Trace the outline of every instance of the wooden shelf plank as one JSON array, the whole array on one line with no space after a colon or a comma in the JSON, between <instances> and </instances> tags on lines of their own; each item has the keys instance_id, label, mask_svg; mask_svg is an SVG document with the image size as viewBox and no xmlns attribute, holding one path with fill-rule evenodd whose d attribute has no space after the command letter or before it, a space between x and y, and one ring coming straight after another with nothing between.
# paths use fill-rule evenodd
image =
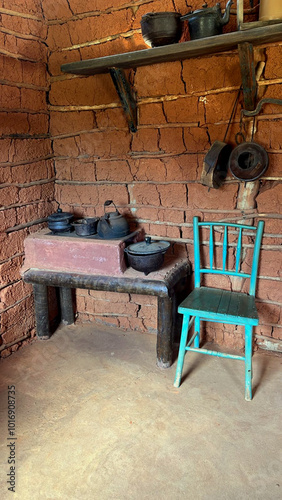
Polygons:
<instances>
[{"instance_id":1,"label":"wooden shelf plank","mask_svg":"<svg viewBox=\"0 0 282 500\"><path fill-rule=\"evenodd\" d=\"M282 39L282 23L245 30L247 31L238 31L211 37L169 45L126 53L118 54L99 58L80 61L65 64L61 66L62 72L67 73L86 75L92 75L109 72L111 68L115 67L120 68L131 68L164 62L168 62L206 55L237 49L238 44L246 42L256 45L281 41Z\"/></svg>"}]
</instances>

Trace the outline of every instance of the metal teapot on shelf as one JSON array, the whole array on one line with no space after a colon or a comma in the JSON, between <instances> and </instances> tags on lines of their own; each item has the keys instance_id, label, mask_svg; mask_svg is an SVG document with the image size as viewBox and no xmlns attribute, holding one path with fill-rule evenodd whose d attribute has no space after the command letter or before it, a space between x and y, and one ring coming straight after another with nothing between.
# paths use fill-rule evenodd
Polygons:
<instances>
[{"instance_id":1,"label":"metal teapot on shelf","mask_svg":"<svg viewBox=\"0 0 282 500\"><path fill-rule=\"evenodd\" d=\"M106 200L104 204L104 215L99 219L97 230L98 234L101 238L108 239L122 238L126 236L130 233L129 225L126 219L120 214L112 200ZM106 212L106 207L113 204L116 210L112 212Z\"/></svg>"},{"instance_id":2,"label":"metal teapot on shelf","mask_svg":"<svg viewBox=\"0 0 282 500\"><path fill-rule=\"evenodd\" d=\"M181 17L182 21L188 20L188 24L190 35L191 40L193 40L222 34L222 27L229 22L231 5L234 3L233 0L228 0L224 14L222 16L221 10L220 3L218 3L213 7L208 8L207 1L203 6L203 8L187 14Z\"/></svg>"}]
</instances>

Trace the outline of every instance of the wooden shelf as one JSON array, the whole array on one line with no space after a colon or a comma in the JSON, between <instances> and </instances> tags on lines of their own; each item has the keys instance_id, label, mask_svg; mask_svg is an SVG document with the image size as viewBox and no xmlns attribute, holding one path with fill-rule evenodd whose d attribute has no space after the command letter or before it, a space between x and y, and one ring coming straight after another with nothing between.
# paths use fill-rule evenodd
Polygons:
<instances>
[{"instance_id":1,"label":"wooden shelf","mask_svg":"<svg viewBox=\"0 0 282 500\"><path fill-rule=\"evenodd\" d=\"M282 40L282 23L247 30L234 32L206 38L137 51L81 61L61 65L62 72L88 76L109 72L114 84L128 121L131 132L137 132L137 109L136 100L129 83L123 70L127 68L133 68L165 62L169 62L207 55L238 49L242 79L245 109L250 110L255 109L256 89L256 83L253 45L266 44Z\"/></svg>"},{"instance_id":2,"label":"wooden shelf","mask_svg":"<svg viewBox=\"0 0 282 500\"><path fill-rule=\"evenodd\" d=\"M164 62L170 62L195 57L213 54L230 50L237 49L238 45L247 42L256 45L282 41L282 23L276 24L251 29L244 31L238 31L206 38L153 48L98 58L68 63L61 66L61 72L84 75L92 75L110 72L110 68L132 68Z\"/></svg>"}]
</instances>

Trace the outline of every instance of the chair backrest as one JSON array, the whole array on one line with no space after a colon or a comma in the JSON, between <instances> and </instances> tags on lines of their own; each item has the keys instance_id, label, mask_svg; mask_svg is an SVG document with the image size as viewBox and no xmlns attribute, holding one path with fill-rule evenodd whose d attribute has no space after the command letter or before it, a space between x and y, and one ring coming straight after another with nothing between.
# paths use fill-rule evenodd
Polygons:
<instances>
[{"instance_id":1,"label":"chair backrest","mask_svg":"<svg viewBox=\"0 0 282 500\"><path fill-rule=\"evenodd\" d=\"M198 217L193 217L194 244L194 256L195 288L200 287L201 274L225 275L243 278L250 278L249 294L254 296L255 292L261 243L264 225L264 221L259 221L257 226L252 226L233 223L211 222L200 222ZM241 272L243 241L244 236L255 237L251 267L251 273ZM207 259L209 264L204 267L201 264L201 256L200 247L201 245L199 228L207 228L208 234L208 241L206 242L209 249ZM219 269L215 264L215 247L219 248L222 247L222 262ZM230 254L228 252L230 248L235 252L232 268L229 267L228 258ZM221 237L222 241L216 241L216 233ZM230 235L233 242L228 242ZM246 246L253 246L249 244Z\"/></svg>"}]
</instances>

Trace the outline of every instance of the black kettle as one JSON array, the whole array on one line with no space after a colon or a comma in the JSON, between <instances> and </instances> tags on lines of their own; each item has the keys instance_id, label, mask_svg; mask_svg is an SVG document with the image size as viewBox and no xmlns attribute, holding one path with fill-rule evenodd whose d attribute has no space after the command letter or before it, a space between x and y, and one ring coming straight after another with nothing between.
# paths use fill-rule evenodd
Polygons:
<instances>
[{"instance_id":1,"label":"black kettle","mask_svg":"<svg viewBox=\"0 0 282 500\"><path fill-rule=\"evenodd\" d=\"M126 236L130 233L129 225L126 219L120 214L112 200L106 200L104 204L104 215L100 219L98 223L97 231L100 238L107 239L113 239L122 238ZM116 210L112 212L106 212L106 207L113 204Z\"/></svg>"},{"instance_id":2,"label":"black kettle","mask_svg":"<svg viewBox=\"0 0 282 500\"><path fill-rule=\"evenodd\" d=\"M231 5L234 3L233 0L228 0L225 11L223 17L221 13L220 3L218 3L213 7L208 8L207 1L203 6L203 8L187 14L181 17L181 21L188 20L188 24L190 35L191 40L193 40L222 34L222 27L229 22L230 12Z\"/></svg>"}]
</instances>

